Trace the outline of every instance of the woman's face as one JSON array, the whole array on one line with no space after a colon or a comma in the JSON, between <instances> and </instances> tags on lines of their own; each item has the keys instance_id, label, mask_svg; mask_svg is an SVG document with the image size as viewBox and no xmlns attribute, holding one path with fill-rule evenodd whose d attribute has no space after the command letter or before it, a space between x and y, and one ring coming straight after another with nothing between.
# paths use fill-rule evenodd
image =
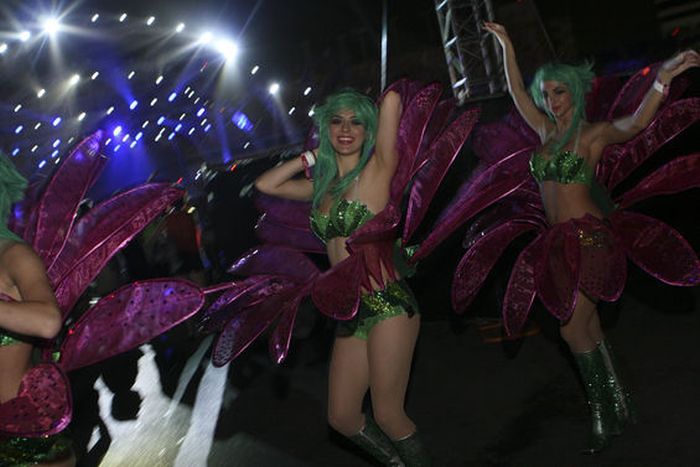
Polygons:
<instances>
[{"instance_id":1,"label":"woman's face","mask_svg":"<svg viewBox=\"0 0 700 467\"><path fill-rule=\"evenodd\" d=\"M557 119L562 118L573 111L573 101L570 90L566 84L558 81L549 80L543 82L541 86L541 90L543 94L545 104L548 111Z\"/></svg>"},{"instance_id":2,"label":"woman's face","mask_svg":"<svg viewBox=\"0 0 700 467\"><path fill-rule=\"evenodd\" d=\"M329 135L331 143L337 155L343 156L357 154L361 152L365 137L365 127L363 123L358 120L353 110L341 110L334 113L330 120L329 127Z\"/></svg>"}]
</instances>

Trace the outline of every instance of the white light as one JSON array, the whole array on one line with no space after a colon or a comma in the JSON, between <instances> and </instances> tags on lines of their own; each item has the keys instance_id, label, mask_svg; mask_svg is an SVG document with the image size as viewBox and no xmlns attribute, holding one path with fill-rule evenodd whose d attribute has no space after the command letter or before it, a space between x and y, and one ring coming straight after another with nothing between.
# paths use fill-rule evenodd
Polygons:
<instances>
[{"instance_id":1,"label":"white light","mask_svg":"<svg viewBox=\"0 0 700 467\"><path fill-rule=\"evenodd\" d=\"M24 30L19 33L19 37L20 41L25 42L31 37L31 32Z\"/></svg>"},{"instance_id":2,"label":"white light","mask_svg":"<svg viewBox=\"0 0 700 467\"><path fill-rule=\"evenodd\" d=\"M174 129L174 132L180 132L178 131L182 128L182 124L180 122L179 125L178 123Z\"/></svg>"},{"instance_id":3,"label":"white light","mask_svg":"<svg viewBox=\"0 0 700 467\"><path fill-rule=\"evenodd\" d=\"M157 119L157 124L160 125L165 121L165 117L164 116L160 116L158 120Z\"/></svg>"},{"instance_id":4,"label":"white light","mask_svg":"<svg viewBox=\"0 0 700 467\"><path fill-rule=\"evenodd\" d=\"M60 139L56 139L53 143L52 146L53 148L57 148L60 145L61 141Z\"/></svg>"},{"instance_id":5,"label":"white light","mask_svg":"<svg viewBox=\"0 0 700 467\"><path fill-rule=\"evenodd\" d=\"M216 45L216 49L224 56L225 60L234 60L238 53L238 47L236 43L227 39L217 41Z\"/></svg>"},{"instance_id":6,"label":"white light","mask_svg":"<svg viewBox=\"0 0 700 467\"><path fill-rule=\"evenodd\" d=\"M146 22L147 25L150 26L154 23L156 17L152 16L148 18Z\"/></svg>"},{"instance_id":7,"label":"white light","mask_svg":"<svg viewBox=\"0 0 700 467\"><path fill-rule=\"evenodd\" d=\"M173 102L177 96L177 93L173 91L169 96L168 99L169 102Z\"/></svg>"},{"instance_id":8,"label":"white light","mask_svg":"<svg viewBox=\"0 0 700 467\"><path fill-rule=\"evenodd\" d=\"M99 75L99 72L97 71L95 71L91 76L91 80L95 80Z\"/></svg>"},{"instance_id":9,"label":"white light","mask_svg":"<svg viewBox=\"0 0 700 467\"><path fill-rule=\"evenodd\" d=\"M43 160L38 164L38 168L40 169L44 167L46 163L46 162L47 161Z\"/></svg>"},{"instance_id":10,"label":"white light","mask_svg":"<svg viewBox=\"0 0 700 467\"><path fill-rule=\"evenodd\" d=\"M193 90L189 93L188 98L192 98L194 96L195 92L194 90Z\"/></svg>"},{"instance_id":11,"label":"white light","mask_svg":"<svg viewBox=\"0 0 700 467\"><path fill-rule=\"evenodd\" d=\"M206 44L210 43L213 37L212 33L207 31L200 35L199 42L202 44Z\"/></svg>"},{"instance_id":12,"label":"white light","mask_svg":"<svg viewBox=\"0 0 700 467\"><path fill-rule=\"evenodd\" d=\"M52 122L52 124L54 127L58 126L61 122L62 121L61 117L56 117Z\"/></svg>"},{"instance_id":13,"label":"white light","mask_svg":"<svg viewBox=\"0 0 700 467\"><path fill-rule=\"evenodd\" d=\"M96 13L97 14L94 14L91 18L91 22L94 23L98 20L100 15Z\"/></svg>"},{"instance_id":14,"label":"white light","mask_svg":"<svg viewBox=\"0 0 700 467\"><path fill-rule=\"evenodd\" d=\"M193 101L193 105L194 104L196 105L201 99L202 98L198 97Z\"/></svg>"},{"instance_id":15,"label":"white light","mask_svg":"<svg viewBox=\"0 0 700 467\"><path fill-rule=\"evenodd\" d=\"M187 86L184 91L185 95L186 94L191 90L191 87L189 86Z\"/></svg>"},{"instance_id":16,"label":"white light","mask_svg":"<svg viewBox=\"0 0 700 467\"><path fill-rule=\"evenodd\" d=\"M73 86L77 84L80 80L80 76L78 74L74 74L70 79L69 81L69 85Z\"/></svg>"},{"instance_id":17,"label":"white light","mask_svg":"<svg viewBox=\"0 0 700 467\"><path fill-rule=\"evenodd\" d=\"M82 114L81 112L77 118L78 121L83 121L86 116L86 112L82 112Z\"/></svg>"},{"instance_id":18,"label":"white light","mask_svg":"<svg viewBox=\"0 0 700 467\"><path fill-rule=\"evenodd\" d=\"M201 126L204 126L206 124L207 120L207 118L205 118L201 121L200 125L201 123Z\"/></svg>"},{"instance_id":19,"label":"white light","mask_svg":"<svg viewBox=\"0 0 700 467\"><path fill-rule=\"evenodd\" d=\"M256 65L251 69L250 73L251 75L255 75L259 70L259 66L257 65Z\"/></svg>"},{"instance_id":20,"label":"white light","mask_svg":"<svg viewBox=\"0 0 700 467\"><path fill-rule=\"evenodd\" d=\"M312 89L311 87L308 87L304 90L303 95L306 96L310 93Z\"/></svg>"},{"instance_id":21,"label":"white light","mask_svg":"<svg viewBox=\"0 0 700 467\"><path fill-rule=\"evenodd\" d=\"M19 104L14 108L14 112L16 113L19 112L20 109L21 111L22 105L23 104Z\"/></svg>"},{"instance_id":22,"label":"white light","mask_svg":"<svg viewBox=\"0 0 700 467\"><path fill-rule=\"evenodd\" d=\"M168 137L168 140L172 140L174 137L175 136L175 132L171 132Z\"/></svg>"},{"instance_id":23,"label":"white light","mask_svg":"<svg viewBox=\"0 0 700 467\"><path fill-rule=\"evenodd\" d=\"M114 148L113 150L115 153L118 152L121 147L121 144L117 144Z\"/></svg>"},{"instance_id":24,"label":"white light","mask_svg":"<svg viewBox=\"0 0 700 467\"><path fill-rule=\"evenodd\" d=\"M183 23L179 23L175 29L176 33L178 33L182 32L185 28L185 24Z\"/></svg>"},{"instance_id":25,"label":"white light","mask_svg":"<svg viewBox=\"0 0 700 467\"><path fill-rule=\"evenodd\" d=\"M211 124L209 124L204 128L204 132L208 132L211 128Z\"/></svg>"},{"instance_id":26,"label":"white light","mask_svg":"<svg viewBox=\"0 0 700 467\"><path fill-rule=\"evenodd\" d=\"M155 105L157 103L158 99L158 98L155 97L151 100L150 105L151 107Z\"/></svg>"},{"instance_id":27,"label":"white light","mask_svg":"<svg viewBox=\"0 0 700 467\"><path fill-rule=\"evenodd\" d=\"M129 140L131 135L127 134L123 137L122 142L125 142Z\"/></svg>"},{"instance_id":28,"label":"white light","mask_svg":"<svg viewBox=\"0 0 700 467\"><path fill-rule=\"evenodd\" d=\"M129 110L134 110L138 105L139 104L137 100L133 100L130 104L129 108L131 109Z\"/></svg>"},{"instance_id":29,"label":"white light","mask_svg":"<svg viewBox=\"0 0 700 467\"><path fill-rule=\"evenodd\" d=\"M40 98L41 98L45 95L46 91L46 90L42 88L37 93L37 97Z\"/></svg>"},{"instance_id":30,"label":"white light","mask_svg":"<svg viewBox=\"0 0 700 467\"><path fill-rule=\"evenodd\" d=\"M309 118L310 117L313 117L314 113L315 113L313 108L311 108L308 113Z\"/></svg>"},{"instance_id":31,"label":"white light","mask_svg":"<svg viewBox=\"0 0 700 467\"><path fill-rule=\"evenodd\" d=\"M142 124L142 128L146 128L149 124L149 120L147 120Z\"/></svg>"},{"instance_id":32,"label":"white light","mask_svg":"<svg viewBox=\"0 0 700 467\"><path fill-rule=\"evenodd\" d=\"M51 153L50 157L53 158L54 158L58 155L59 151L60 150L55 150Z\"/></svg>"},{"instance_id":33,"label":"white light","mask_svg":"<svg viewBox=\"0 0 700 467\"><path fill-rule=\"evenodd\" d=\"M135 74L135 71L132 70L128 75L127 77L130 81L132 79Z\"/></svg>"},{"instance_id":34,"label":"white light","mask_svg":"<svg viewBox=\"0 0 700 467\"><path fill-rule=\"evenodd\" d=\"M203 107L201 108L200 108L196 114L197 117L201 117L204 112L205 112L205 108Z\"/></svg>"},{"instance_id":35,"label":"white light","mask_svg":"<svg viewBox=\"0 0 700 467\"><path fill-rule=\"evenodd\" d=\"M127 13L123 13L119 18L119 22L123 22L127 17Z\"/></svg>"},{"instance_id":36,"label":"white light","mask_svg":"<svg viewBox=\"0 0 700 467\"><path fill-rule=\"evenodd\" d=\"M280 86L278 83L272 83L269 87L268 92L273 95L275 95L279 92Z\"/></svg>"},{"instance_id":37,"label":"white light","mask_svg":"<svg viewBox=\"0 0 700 467\"><path fill-rule=\"evenodd\" d=\"M139 141L142 138L143 134L142 132L138 132L135 136L134 139L135 141Z\"/></svg>"},{"instance_id":38,"label":"white light","mask_svg":"<svg viewBox=\"0 0 700 467\"><path fill-rule=\"evenodd\" d=\"M112 141L111 137L110 139L109 137L105 142L105 146L109 145Z\"/></svg>"},{"instance_id":39,"label":"white light","mask_svg":"<svg viewBox=\"0 0 700 467\"><path fill-rule=\"evenodd\" d=\"M22 132L23 128L23 126L22 125L18 125L15 129L15 134L18 134Z\"/></svg>"},{"instance_id":40,"label":"white light","mask_svg":"<svg viewBox=\"0 0 700 467\"><path fill-rule=\"evenodd\" d=\"M181 121L186 117L186 113L182 113L179 118L179 121Z\"/></svg>"},{"instance_id":41,"label":"white light","mask_svg":"<svg viewBox=\"0 0 700 467\"><path fill-rule=\"evenodd\" d=\"M54 17L51 17L44 20L42 25L44 33L49 35L53 35L58 31L60 27L60 23L58 19Z\"/></svg>"},{"instance_id":42,"label":"white light","mask_svg":"<svg viewBox=\"0 0 700 467\"><path fill-rule=\"evenodd\" d=\"M288 115L292 115L295 111L296 109L295 107L291 107L289 111L288 110Z\"/></svg>"},{"instance_id":43,"label":"white light","mask_svg":"<svg viewBox=\"0 0 700 467\"><path fill-rule=\"evenodd\" d=\"M154 139L154 141L158 142L161 138L162 137L162 133L158 133L158 134Z\"/></svg>"},{"instance_id":44,"label":"white light","mask_svg":"<svg viewBox=\"0 0 700 467\"><path fill-rule=\"evenodd\" d=\"M119 136L120 135L122 131L122 127L121 126L117 126L113 131L113 135L115 136Z\"/></svg>"},{"instance_id":45,"label":"white light","mask_svg":"<svg viewBox=\"0 0 700 467\"><path fill-rule=\"evenodd\" d=\"M163 75L159 75L155 82L156 86L157 85L161 83L163 79Z\"/></svg>"},{"instance_id":46,"label":"white light","mask_svg":"<svg viewBox=\"0 0 700 467\"><path fill-rule=\"evenodd\" d=\"M4 54L7 50L8 49L8 45L7 44L3 42L4 43L0 43L0 54Z\"/></svg>"},{"instance_id":47,"label":"white light","mask_svg":"<svg viewBox=\"0 0 700 467\"><path fill-rule=\"evenodd\" d=\"M243 146L243 149L247 149L250 145L251 144L250 142L246 142Z\"/></svg>"},{"instance_id":48,"label":"white light","mask_svg":"<svg viewBox=\"0 0 700 467\"><path fill-rule=\"evenodd\" d=\"M108 115L112 114L115 109L114 106L112 106L107 109L106 114Z\"/></svg>"},{"instance_id":49,"label":"white light","mask_svg":"<svg viewBox=\"0 0 700 467\"><path fill-rule=\"evenodd\" d=\"M137 142L138 141L134 141L130 144L130 148L134 148L136 146Z\"/></svg>"},{"instance_id":50,"label":"white light","mask_svg":"<svg viewBox=\"0 0 700 467\"><path fill-rule=\"evenodd\" d=\"M34 127L34 130L36 130L42 126L42 122L38 122Z\"/></svg>"},{"instance_id":51,"label":"white light","mask_svg":"<svg viewBox=\"0 0 700 467\"><path fill-rule=\"evenodd\" d=\"M194 133L195 129L193 126L188 132L188 135L192 135Z\"/></svg>"},{"instance_id":52,"label":"white light","mask_svg":"<svg viewBox=\"0 0 700 467\"><path fill-rule=\"evenodd\" d=\"M31 149L30 152L34 153L38 148L39 146L35 144Z\"/></svg>"},{"instance_id":53,"label":"white light","mask_svg":"<svg viewBox=\"0 0 700 467\"><path fill-rule=\"evenodd\" d=\"M14 148L12 152L12 156L16 156L18 155L20 151L19 148Z\"/></svg>"}]
</instances>

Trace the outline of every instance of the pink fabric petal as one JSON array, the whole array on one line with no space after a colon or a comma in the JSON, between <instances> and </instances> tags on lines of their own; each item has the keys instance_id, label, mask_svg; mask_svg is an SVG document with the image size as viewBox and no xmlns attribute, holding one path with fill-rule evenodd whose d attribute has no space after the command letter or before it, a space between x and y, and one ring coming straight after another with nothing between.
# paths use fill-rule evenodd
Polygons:
<instances>
[{"instance_id":1,"label":"pink fabric petal","mask_svg":"<svg viewBox=\"0 0 700 467\"><path fill-rule=\"evenodd\" d=\"M256 208L272 221L293 228L310 230L309 223L309 219L311 208L311 203L307 202L285 199L268 195L259 192L254 196L254 201Z\"/></svg>"},{"instance_id":2,"label":"pink fabric petal","mask_svg":"<svg viewBox=\"0 0 700 467\"><path fill-rule=\"evenodd\" d=\"M605 223L589 214L584 217L572 221L579 233L580 260L580 288L590 297L610 301L615 301L620 297L624 288L627 276L627 261L624 251L619 245L611 228Z\"/></svg>"},{"instance_id":3,"label":"pink fabric petal","mask_svg":"<svg viewBox=\"0 0 700 467\"><path fill-rule=\"evenodd\" d=\"M675 193L700 186L700 152L686 156L677 158L661 167L645 178L633 188L625 193L616 201L621 209L628 207L642 200L655 196Z\"/></svg>"},{"instance_id":4,"label":"pink fabric petal","mask_svg":"<svg viewBox=\"0 0 700 467\"><path fill-rule=\"evenodd\" d=\"M301 281L307 281L312 279L319 273L319 269L305 254L288 248L275 245L261 245L250 250L243 255L233 264L229 270L230 273L248 276L250 275L267 274L283 275L291 277Z\"/></svg>"},{"instance_id":5,"label":"pink fabric petal","mask_svg":"<svg viewBox=\"0 0 700 467\"><path fill-rule=\"evenodd\" d=\"M484 233L475 240L459 262L454 275L452 289L452 300L453 308L458 312L463 312L474 298L496 262L500 257L506 247L518 236L537 227L533 224L515 220L510 220Z\"/></svg>"},{"instance_id":6,"label":"pink fabric petal","mask_svg":"<svg viewBox=\"0 0 700 467\"><path fill-rule=\"evenodd\" d=\"M307 224L302 228L295 227L276 222L270 216L263 214L259 219L255 227L256 236L264 243L274 244L288 247L296 250L314 253L326 253L325 244L310 230L307 216Z\"/></svg>"},{"instance_id":7,"label":"pink fabric petal","mask_svg":"<svg viewBox=\"0 0 700 467\"><path fill-rule=\"evenodd\" d=\"M64 315L68 313L84 290L115 253L123 247L149 223L164 211L170 204L183 195L183 191L164 184L151 184L138 187L116 196L95 207L78 222L67 245L48 271L49 278L55 287L56 298Z\"/></svg>"},{"instance_id":8,"label":"pink fabric petal","mask_svg":"<svg viewBox=\"0 0 700 467\"><path fill-rule=\"evenodd\" d=\"M359 307L360 295L361 276L363 265L362 257L358 255L352 255L337 264L331 269L318 276L313 286L311 296L316 307L324 314L334 319L347 320L355 316Z\"/></svg>"},{"instance_id":9,"label":"pink fabric petal","mask_svg":"<svg viewBox=\"0 0 700 467\"><path fill-rule=\"evenodd\" d=\"M272 358L276 363L280 364L285 360L289 350L293 328L299 305L301 301L309 291L298 294L285 302L282 306L279 319L271 334L269 342L269 351Z\"/></svg>"},{"instance_id":10,"label":"pink fabric petal","mask_svg":"<svg viewBox=\"0 0 700 467\"><path fill-rule=\"evenodd\" d=\"M521 252L516 261L510 276L503 304L503 320L506 333L510 336L520 332L528 316L536 294L536 283L535 268L541 254L542 246L544 242L544 236L540 235Z\"/></svg>"},{"instance_id":11,"label":"pink fabric petal","mask_svg":"<svg viewBox=\"0 0 700 467\"><path fill-rule=\"evenodd\" d=\"M156 279L130 284L121 288L100 300L97 304L87 311L69 331L61 347L61 355L60 366L67 371L86 366L137 347L178 324L196 313L204 303L203 293L197 285L186 280L170 279Z\"/></svg>"},{"instance_id":12,"label":"pink fabric petal","mask_svg":"<svg viewBox=\"0 0 700 467\"><path fill-rule=\"evenodd\" d=\"M609 217L614 231L630 259L643 270L657 279L668 284L678 286L692 286L700 284L700 262L697 255L681 234L671 227L656 219L641 214L617 211Z\"/></svg>"},{"instance_id":13,"label":"pink fabric petal","mask_svg":"<svg viewBox=\"0 0 700 467\"><path fill-rule=\"evenodd\" d=\"M62 371L55 365L51 363L42 363L29 370L22 379L17 396L4 403L0 404L0 436L17 436L26 437L49 436L60 432L66 428L71 418L71 397L68 380Z\"/></svg>"}]
</instances>

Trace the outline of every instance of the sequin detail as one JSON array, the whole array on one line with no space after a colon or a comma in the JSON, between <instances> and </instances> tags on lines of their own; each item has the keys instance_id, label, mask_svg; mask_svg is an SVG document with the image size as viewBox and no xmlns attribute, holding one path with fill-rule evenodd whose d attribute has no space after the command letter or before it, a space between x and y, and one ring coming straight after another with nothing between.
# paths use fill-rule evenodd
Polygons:
<instances>
[{"instance_id":1,"label":"sequin detail","mask_svg":"<svg viewBox=\"0 0 700 467\"><path fill-rule=\"evenodd\" d=\"M609 243L609 239L605 232L599 231L594 231L590 232L579 228L577 231L580 246L586 247L601 248Z\"/></svg>"},{"instance_id":2,"label":"sequin detail","mask_svg":"<svg viewBox=\"0 0 700 467\"><path fill-rule=\"evenodd\" d=\"M310 226L313 231L324 243L333 238L338 237L348 237L358 228L375 215L368 209L366 205L359 201L341 198L333 202L328 214L321 213L318 209L311 210L310 221Z\"/></svg>"},{"instance_id":3,"label":"sequin detail","mask_svg":"<svg viewBox=\"0 0 700 467\"><path fill-rule=\"evenodd\" d=\"M418 305L412 291L404 280L389 283L384 289L362 294L360 305L357 315L351 320L338 322L336 335L343 337L353 336L365 340L373 326L382 321L403 314L412 316L419 311Z\"/></svg>"},{"instance_id":4,"label":"sequin detail","mask_svg":"<svg viewBox=\"0 0 700 467\"><path fill-rule=\"evenodd\" d=\"M534 153L529 162L530 171L533 176L538 182L549 181L554 181L565 184L571 184L578 183L585 184L590 186L594 179L594 170L587 164L585 160L573 151L561 151L552 155L550 159L545 159L543 155L539 153Z\"/></svg>"},{"instance_id":5,"label":"sequin detail","mask_svg":"<svg viewBox=\"0 0 700 467\"><path fill-rule=\"evenodd\" d=\"M11 334L1 328L0 329L0 347L12 345L24 342L24 341L14 334Z\"/></svg>"},{"instance_id":6,"label":"sequin detail","mask_svg":"<svg viewBox=\"0 0 700 467\"><path fill-rule=\"evenodd\" d=\"M0 465L5 466L22 467L42 463L57 461L67 458L70 454L72 447L72 441L64 432L53 436L32 438L20 437L0 437Z\"/></svg>"}]
</instances>

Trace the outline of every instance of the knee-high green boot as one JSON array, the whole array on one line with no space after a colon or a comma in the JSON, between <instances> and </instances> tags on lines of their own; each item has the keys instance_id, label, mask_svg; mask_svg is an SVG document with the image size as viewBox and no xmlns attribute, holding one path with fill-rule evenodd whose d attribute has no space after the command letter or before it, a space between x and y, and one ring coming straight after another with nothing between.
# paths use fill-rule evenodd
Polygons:
<instances>
[{"instance_id":1,"label":"knee-high green boot","mask_svg":"<svg viewBox=\"0 0 700 467\"><path fill-rule=\"evenodd\" d=\"M590 454L598 452L605 448L615 434L620 433L614 409L614 402L607 386L607 372L604 359L598 348L587 352L573 353L583 381L592 421L592 426L589 444L585 452Z\"/></svg>"},{"instance_id":2,"label":"knee-high green boot","mask_svg":"<svg viewBox=\"0 0 700 467\"><path fill-rule=\"evenodd\" d=\"M432 460L430 454L422 442L417 432L415 432L405 437L392 441L403 462L406 467L428 467L432 466Z\"/></svg>"},{"instance_id":3,"label":"knee-high green boot","mask_svg":"<svg viewBox=\"0 0 700 467\"><path fill-rule=\"evenodd\" d=\"M357 433L347 438L373 458L388 467L405 467L405 466L392 442L389 438L369 415L365 415L365 427Z\"/></svg>"},{"instance_id":4,"label":"knee-high green boot","mask_svg":"<svg viewBox=\"0 0 700 467\"><path fill-rule=\"evenodd\" d=\"M618 423L621 429L627 422L636 423L636 410L629 391L627 387L623 384L616 368L617 366L613 351L610 345L606 340L602 340L597 347L603 358L607 374L606 383L614 402L614 408Z\"/></svg>"}]
</instances>

